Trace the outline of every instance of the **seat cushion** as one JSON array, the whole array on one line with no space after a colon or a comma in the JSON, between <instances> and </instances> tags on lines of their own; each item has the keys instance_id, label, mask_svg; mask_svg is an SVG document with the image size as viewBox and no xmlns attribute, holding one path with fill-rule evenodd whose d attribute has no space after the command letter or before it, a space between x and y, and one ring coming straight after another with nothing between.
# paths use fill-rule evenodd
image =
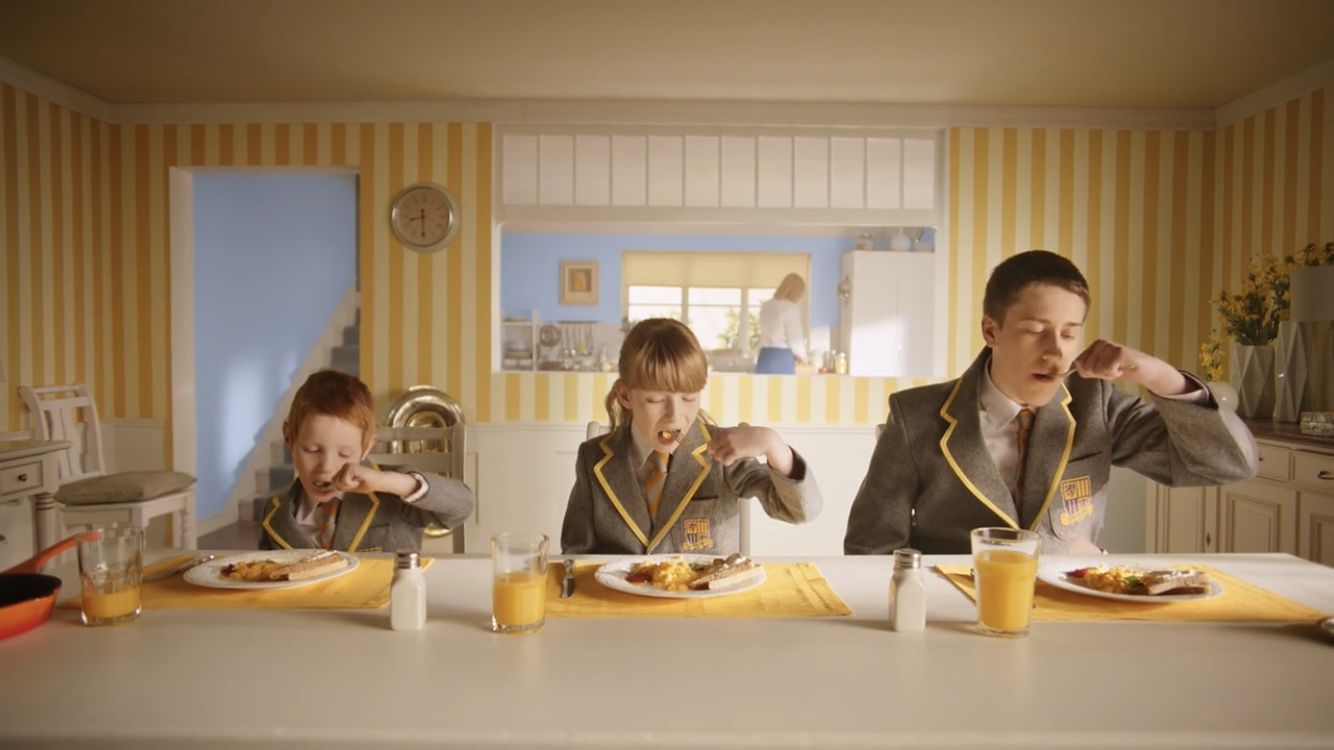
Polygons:
<instances>
[{"instance_id":1,"label":"seat cushion","mask_svg":"<svg viewBox=\"0 0 1334 750\"><path fill-rule=\"evenodd\" d=\"M131 471L85 479L62 486L56 494L56 499L67 505L86 505L121 502L129 502L152 499L184 490L195 484L195 477L186 473L163 471Z\"/></svg>"}]
</instances>

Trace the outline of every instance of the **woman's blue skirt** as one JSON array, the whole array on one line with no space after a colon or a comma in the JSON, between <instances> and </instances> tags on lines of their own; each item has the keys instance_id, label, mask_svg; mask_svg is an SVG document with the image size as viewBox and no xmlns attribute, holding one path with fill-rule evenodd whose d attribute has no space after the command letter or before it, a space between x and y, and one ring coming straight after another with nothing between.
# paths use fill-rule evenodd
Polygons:
<instances>
[{"instance_id":1,"label":"woman's blue skirt","mask_svg":"<svg viewBox=\"0 0 1334 750\"><path fill-rule=\"evenodd\" d=\"M755 369L755 374L795 374L796 359L792 350L788 348L770 347L763 347L759 351Z\"/></svg>"}]
</instances>

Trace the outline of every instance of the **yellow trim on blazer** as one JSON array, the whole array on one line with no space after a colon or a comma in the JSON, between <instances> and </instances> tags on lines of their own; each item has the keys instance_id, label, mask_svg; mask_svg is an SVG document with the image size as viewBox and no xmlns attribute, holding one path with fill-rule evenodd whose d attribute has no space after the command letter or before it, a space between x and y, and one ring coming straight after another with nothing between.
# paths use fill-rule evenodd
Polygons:
<instances>
[{"instance_id":1,"label":"yellow trim on blazer","mask_svg":"<svg viewBox=\"0 0 1334 750\"><path fill-rule=\"evenodd\" d=\"M270 524L272 517L277 513L281 506L280 498L279 494L272 497L272 508L264 518L262 526L279 545L285 549L293 549L293 547L274 530Z\"/></svg>"},{"instance_id":2,"label":"yellow trim on blazer","mask_svg":"<svg viewBox=\"0 0 1334 750\"><path fill-rule=\"evenodd\" d=\"M605 455L593 466L593 471L600 485L625 523L640 542L649 550L649 540L645 534L632 519L605 477L602 472L603 467L611 460L614 454L608 445L611 437L610 432L599 441L599 446Z\"/></svg>"},{"instance_id":3,"label":"yellow trim on blazer","mask_svg":"<svg viewBox=\"0 0 1334 750\"><path fill-rule=\"evenodd\" d=\"M372 503L367 515L349 547L348 552L356 551L359 544L367 531L380 503L374 492L367 495ZM276 542L285 549L294 549L291 544L279 535L272 527L270 523L271 519L281 506L280 495L275 495L272 499L273 507L265 516L262 526ZM378 469L373 462L372 467Z\"/></svg>"},{"instance_id":4,"label":"yellow trim on blazer","mask_svg":"<svg viewBox=\"0 0 1334 750\"><path fill-rule=\"evenodd\" d=\"M1053 476L1044 502L1030 525L1030 530L1036 530L1045 515L1064 474L1072 448L1076 425L1076 421L1067 405L1072 401L1072 396L1064 382L1061 386L1066 395L1061 402L1061 406L1066 415L1068 422L1067 435L1065 445L1061 459Z\"/></svg>"},{"instance_id":5,"label":"yellow trim on blazer","mask_svg":"<svg viewBox=\"0 0 1334 750\"><path fill-rule=\"evenodd\" d=\"M707 449L711 437L702 420L699 424L703 439L703 443L690 454L703 469L698 475L668 520L662 527L647 548L649 554L663 539L679 519L686 507L692 500L698 489L711 470L711 463L700 455Z\"/></svg>"},{"instance_id":6,"label":"yellow trim on blazer","mask_svg":"<svg viewBox=\"0 0 1334 750\"><path fill-rule=\"evenodd\" d=\"M947 462L955 474L973 495L977 499L1007 523L1011 528L1019 529L1018 523L1001 510L982 493L977 488L963 472L948 447L948 442L959 421L948 414L948 410L955 398L964 380L961 376L940 409L938 414L950 425L939 442L939 446Z\"/></svg>"},{"instance_id":7,"label":"yellow trim on blazer","mask_svg":"<svg viewBox=\"0 0 1334 750\"><path fill-rule=\"evenodd\" d=\"M371 506L360 528L351 543L347 551L351 552L356 551L358 546L368 529L378 509L380 502L374 493L368 493L367 496L371 502Z\"/></svg>"}]
</instances>

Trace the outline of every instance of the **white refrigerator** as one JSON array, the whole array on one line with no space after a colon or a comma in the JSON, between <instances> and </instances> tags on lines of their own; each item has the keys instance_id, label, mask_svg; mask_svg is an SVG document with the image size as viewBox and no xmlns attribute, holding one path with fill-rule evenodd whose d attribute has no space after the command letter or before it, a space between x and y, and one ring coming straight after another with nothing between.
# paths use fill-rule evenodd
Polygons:
<instances>
[{"instance_id":1,"label":"white refrigerator","mask_svg":"<svg viewBox=\"0 0 1334 750\"><path fill-rule=\"evenodd\" d=\"M845 253L842 259L842 272L847 294L843 295L839 325L841 350L847 353L850 375L894 377L930 377L933 369L935 253L856 250Z\"/></svg>"}]
</instances>

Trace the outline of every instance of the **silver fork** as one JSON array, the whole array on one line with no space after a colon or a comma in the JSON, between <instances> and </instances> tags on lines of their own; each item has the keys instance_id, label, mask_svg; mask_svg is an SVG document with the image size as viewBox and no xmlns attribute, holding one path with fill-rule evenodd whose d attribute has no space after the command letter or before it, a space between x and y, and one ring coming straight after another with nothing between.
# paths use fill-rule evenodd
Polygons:
<instances>
[{"instance_id":1,"label":"silver fork","mask_svg":"<svg viewBox=\"0 0 1334 750\"><path fill-rule=\"evenodd\" d=\"M213 554L207 554L187 561L175 567L154 574L143 579L145 581L154 581L169 578L182 573L192 568L209 561L216 559L217 556Z\"/></svg>"}]
</instances>

